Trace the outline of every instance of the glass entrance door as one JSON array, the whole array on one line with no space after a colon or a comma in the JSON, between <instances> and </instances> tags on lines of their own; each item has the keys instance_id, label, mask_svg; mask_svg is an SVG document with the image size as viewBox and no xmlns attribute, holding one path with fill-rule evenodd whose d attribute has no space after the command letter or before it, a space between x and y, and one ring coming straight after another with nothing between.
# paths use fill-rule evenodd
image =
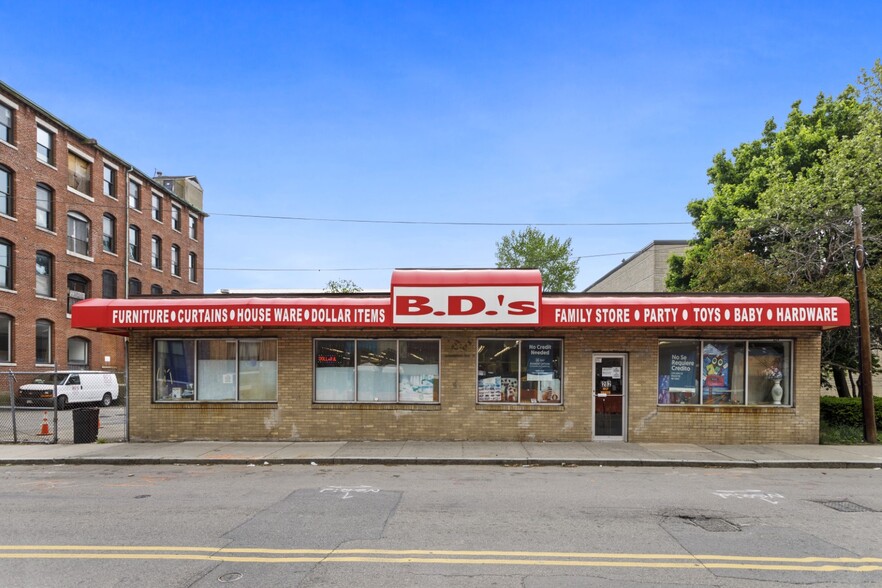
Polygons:
<instances>
[{"instance_id":1,"label":"glass entrance door","mask_svg":"<svg viewBox=\"0 0 882 588\"><path fill-rule=\"evenodd\" d=\"M597 440L624 440L626 427L627 358L625 354L594 354L593 392L594 416L594 432L593 437Z\"/></svg>"}]
</instances>

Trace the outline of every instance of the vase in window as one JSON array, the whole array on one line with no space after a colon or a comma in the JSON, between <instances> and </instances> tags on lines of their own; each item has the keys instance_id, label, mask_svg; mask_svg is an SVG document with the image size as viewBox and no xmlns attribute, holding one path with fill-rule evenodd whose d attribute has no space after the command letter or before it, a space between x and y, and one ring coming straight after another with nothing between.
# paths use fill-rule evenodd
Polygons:
<instances>
[{"instance_id":1,"label":"vase in window","mask_svg":"<svg viewBox=\"0 0 882 588\"><path fill-rule=\"evenodd\" d=\"M781 405L783 394L783 389L781 385L781 378L774 378L773 381L773 385L771 389L772 405Z\"/></svg>"}]
</instances>

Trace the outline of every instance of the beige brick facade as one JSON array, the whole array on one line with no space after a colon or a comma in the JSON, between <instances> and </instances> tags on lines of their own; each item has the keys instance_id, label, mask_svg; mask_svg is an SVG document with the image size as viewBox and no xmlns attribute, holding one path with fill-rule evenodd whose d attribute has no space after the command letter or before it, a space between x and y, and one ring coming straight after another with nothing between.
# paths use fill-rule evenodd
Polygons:
<instances>
[{"instance_id":1,"label":"beige brick facade","mask_svg":"<svg viewBox=\"0 0 882 588\"><path fill-rule=\"evenodd\" d=\"M288 441L377 440L591 441L593 436L592 373L594 353L620 352L628 355L627 440L635 442L681 442L722 444L783 443L818 443L821 332L817 330L703 330L655 331L636 329L602 330L505 329L387 330L245 329L232 331L207 330L197 336L214 337L278 337L278 403L156 403L152 401L153 338L181 336L180 332L137 331L130 339L130 438L139 441L182 440L284 440ZM786 338L794 340L793 405L788 407L690 406L657 406L658 339L672 337L731 339ZM331 337L376 338L437 338L441 341L440 404L325 404L313 402L313 339ZM562 406L520 405L480 405L476 403L476 349L478 337L535 338L562 338L564 362Z\"/></svg>"}]
</instances>

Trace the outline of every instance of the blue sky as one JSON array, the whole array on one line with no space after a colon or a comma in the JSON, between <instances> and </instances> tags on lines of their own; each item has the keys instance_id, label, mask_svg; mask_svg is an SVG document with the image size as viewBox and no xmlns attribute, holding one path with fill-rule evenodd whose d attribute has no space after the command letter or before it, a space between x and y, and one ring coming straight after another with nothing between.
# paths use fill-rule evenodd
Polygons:
<instances>
[{"instance_id":1,"label":"blue sky","mask_svg":"<svg viewBox=\"0 0 882 588\"><path fill-rule=\"evenodd\" d=\"M53 2L0 0L3 35L0 80L147 173L196 174L206 191L205 288L323 288L329 280L350 279L365 289L388 289L392 267L493 267L499 238L528 224L570 223L574 226L539 226L547 233L572 240L573 255L581 257L577 288L581 290L654 239L688 239L694 234L685 207L689 200L709 195L706 172L715 153L758 137L767 118L783 122L794 100L810 106L819 92L836 95L882 55L882 2L200 2ZM229 214L360 220L507 223L503 226L352 223L239 218ZM688 223L639 226L583 226L579 223Z\"/></svg>"}]
</instances>

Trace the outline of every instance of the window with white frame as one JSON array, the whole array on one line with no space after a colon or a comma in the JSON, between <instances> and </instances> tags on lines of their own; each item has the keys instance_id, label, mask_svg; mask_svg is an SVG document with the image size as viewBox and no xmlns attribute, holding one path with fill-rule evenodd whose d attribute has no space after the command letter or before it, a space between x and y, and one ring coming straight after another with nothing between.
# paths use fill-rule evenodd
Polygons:
<instances>
[{"instance_id":1,"label":"window with white frame","mask_svg":"<svg viewBox=\"0 0 882 588\"><path fill-rule=\"evenodd\" d=\"M68 186L76 191L87 195L91 195L91 162L80 156L75 153L68 151Z\"/></svg>"},{"instance_id":2,"label":"window with white frame","mask_svg":"<svg viewBox=\"0 0 882 588\"><path fill-rule=\"evenodd\" d=\"M440 344L438 340L418 339L316 339L314 343L314 397L316 402L374 403L439 403L439 380Z\"/></svg>"},{"instance_id":3,"label":"window with white frame","mask_svg":"<svg viewBox=\"0 0 882 588\"><path fill-rule=\"evenodd\" d=\"M54 259L52 255L45 251L37 251L35 256L36 260L35 268L36 276L36 294L40 296L49 297L53 297L54 285Z\"/></svg>"},{"instance_id":4,"label":"window with white frame","mask_svg":"<svg viewBox=\"0 0 882 588\"><path fill-rule=\"evenodd\" d=\"M44 365L51 364L53 359L52 350L52 340L53 326L51 321L43 319L36 320L35 337L35 363Z\"/></svg>"},{"instance_id":5,"label":"window with white frame","mask_svg":"<svg viewBox=\"0 0 882 588\"><path fill-rule=\"evenodd\" d=\"M179 232L181 231L181 208L173 203L171 206L171 223L173 229Z\"/></svg>"},{"instance_id":6,"label":"window with white frame","mask_svg":"<svg viewBox=\"0 0 882 588\"><path fill-rule=\"evenodd\" d=\"M163 214L162 207L162 199L160 195L152 192L152 201L151 210L152 218L157 221L161 222Z\"/></svg>"},{"instance_id":7,"label":"window with white frame","mask_svg":"<svg viewBox=\"0 0 882 588\"><path fill-rule=\"evenodd\" d=\"M88 218L81 214L76 212L69 212L67 218L67 227L68 231L67 240L67 251L85 256L89 256L91 251L90 244L90 222Z\"/></svg>"},{"instance_id":8,"label":"window with white frame","mask_svg":"<svg viewBox=\"0 0 882 588\"><path fill-rule=\"evenodd\" d=\"M128 249L129 259L140 263L141 257L140 229L134 225L130 225L128 232Z\"/></svg>"},{"instance_id":9,"label":"window with white frame","mask_svg":"<svg viewBox=\"0 0 882 588\"><path fill-rule=\"evenodd\" d=\"M658 405L792 405L792 340L755 340L669 339L659 341L658 362Z\"/></svg>"},{"instance_id":10,"label":"window with white frame","mask_svg":"<svg viewBox=\"0 0 882 588\"><path fill-rule=\"evenodd\" d=\"M155 269L162 269L162 241L160 237L154 235L151 239L151 267Z\"/></svg>"},{"instance_id":11,"label":"window with white frame","mask_svg":"<svg viewBox=\"0 0 882 588\"><path fill-rule=\"evenodd\" d=\"M158 402L276 402L278 397L278 374L277 343L276 339L247 338L243 339L159 339L154 342L154 400Z\"/></svg>"},{"instance_id":12,"label":"window with white frame","mask_svg":"<svg viewBox=\"0 0 882 588\"><path fill-rule=\"evenodd\" d=\"M110 166L105 165L103 169L103 194L108 197L115 198L117 197L117 170Z\"/></svg>"},{"instance_id":13,"label":"window with white frame","mask_svg":"<svg viewBox=\"0 0 882 588\"><path fill-rule=\"evenodd\" d=\"M89 363L90 341L82 337L72 337L68 339L68 367L87 368Z\"/></svg>"},{"instance_id":14,"label":"window with white frame","mask_svg":"<svg viewBox=\"0 0 882 588\"><path fill-rule=\"evenodd\" d=\"M116 219L111 213L105 213L102 220L103 226L102 242L104 251L110 253L116 253Z\"/></svg>"},{"instance_id":15,"label":"window with white frame","mask_svg":"<svg viewBox=\"0 0 882 588\"><path fill-rule=\"evenodd\" d=\"M190 282L197 282L197 258L196 254L192 252L188 254L188 278Z\"/></svg>"},{"instance_id":16,"label":"window with white frame","mask_svg":"<svg viewBox=\"0 0 882 588\"><path fill-rule=\"evenodd\" d=\"M6 104L0 103L0 140L1 140L9 144L14 144L14 112L12 108Z\"/></svg>"},{"instance_id":17,"label":"window with white frame","mask_svg":"<svg viewBox=\"0 0 882 588\"><path fill-rule=\"evenodd\" d=\"M9 241L4 239L0 239L0 288L10 290L14 290L13 258L14 254L14 245Z\"/></svg>"},{"instance_id":18,"label":"window with white frame","mask_svg":"<svg viewBox=\"0 0 882 588\"><path fill-rule=\"evenodd\" d=\"M13 347L13 317L7 314L0 313L0 363L12 363L13 359L12 353Z\"/></svg>"},{"instance_id":19,"label":"window with white frame","mask_svg":"<svg viewBox=\"0 0 882 588\"><path fill-rule=\"evenodd\" d=\"M194 240L197 239L197 218L193 215L188 215L189 219L189 237Z\"/></svg>"},{"instance_id":20,"label":"window with white frame","mask_svg":"<svg viewBox=\"0 0 882 588\"><path fill-rule=\"evenodd\" d=\"M135 210L141 210L141 199L140 195L141 191L141 187L139 183L133 180L129 180L128 189L128 207Z\"/></svg>"},{"instance_id":21,"label":"window with white frame","mask_svg":"<svg viewBox=\"0 0 882 588\"><path fill-rule=\"evenodd\" d=\"M0 165L0 213L7 216L14 217L14 205L13 194L14 184L12 171L4 166Z\"/></svg>"},{"instance_id":22,"label":"window with white frame","mask_svg":"<svg viewBox=\"0 0 882 588\"><path fill-rule=\"evenodd\" d=\"M47 128L37 125L37 159L43 162L54 166L55 154L55 133Z\"/></svg>"},{"instance_id":23,"label":"window with white frame","mask_svg":"<svg viewBox=\"0 0 882 588\"><path fill-rule=\"evenodd\" d=\"M563 404L562 370L563 360L563 345L560 339L478 339L477 364L477 403L547 404Z\"/></svg>"},{"instance_id":24,"label":"window with white frame","mask_svg":"<svg viewBox=\"0 0 882 588\"><path fill-rule=\"evenodd\" d=\"M50 231L54 230L54 193L51 188L44 184L37 184L36 189L36 226Z\"/></svg>"},{"instance_id":25,"label":"window with white frame","mask_svg":"<svg viewBox=\"0 0 882 588\"><path fill-rule=\"evenodd\" d=\"M181 273L180 261L180 256L181 252L180 247L176 245L171 245L171 271L172 275L180 277Z\"/></svg>"}]
</instances>

